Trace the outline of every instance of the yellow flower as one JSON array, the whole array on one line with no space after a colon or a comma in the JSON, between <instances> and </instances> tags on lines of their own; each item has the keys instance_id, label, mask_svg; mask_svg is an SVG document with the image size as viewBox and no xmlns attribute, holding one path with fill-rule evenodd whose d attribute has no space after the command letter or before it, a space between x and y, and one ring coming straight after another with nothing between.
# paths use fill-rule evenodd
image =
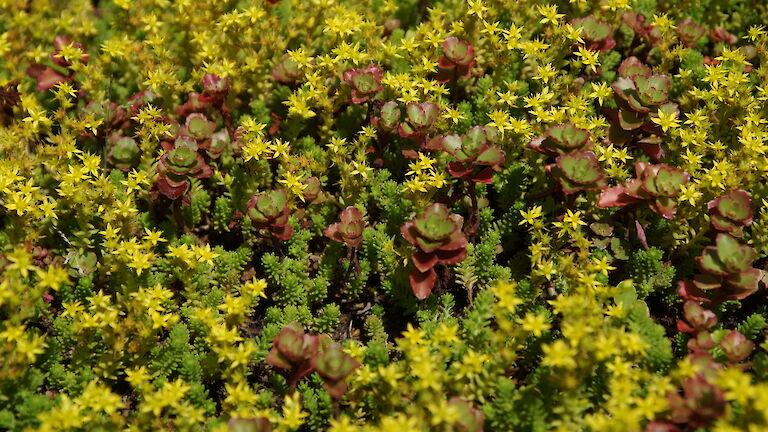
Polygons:
<instances>
[{"instance_id":1,"label":"yellow flower","mask_svg":"<svg viewBox=\"0 0 768 432\"><path fill-rule=\"evenodd\" d=\"M212 251L209 244L205 244L205 246L196 246L194 247L198 262L205 262L210 265L213 265L213 260L221 255L220 254Z\"/></svg>"},{"instance_id":2,"label":"yellow flower","mask_svg":"<svg viewBox=\"0 0 768 432\"><path fill-rule=\"evenodd\" d=\"M43 270L36 267L35 268L38 278L38 284L44 288L50 288L57 291L61 285L69 282L69 278L68 271L62 267L51 265L45 270Z\"/></svg>"},{"instance_id":3,"label":"yellow flower","mask_svg":"<svg viewBox=\"0 0 768 432\"><path fill-rule=\"evenodd\" d=\"M284 185L292 194L296 196L304 202L304 190L308 185L302 182L298 176L291 172L285 171L283 179L279 179L278 182Z\"/></svg>"},{"instance_id":4,"label":"yellow flower","mask_svg":"<svg viewBox=\"0 0 768 432\"><path fill-rule=\"evenodd\" d=\"M538 337L542 335L544 331L548 330L550 326L546 321L548 319L543 315L537 314L529 312L522 318L518 319L518 323L520 324L523 329L531 333L535 336Z\"/></svg>"}]
</instances>

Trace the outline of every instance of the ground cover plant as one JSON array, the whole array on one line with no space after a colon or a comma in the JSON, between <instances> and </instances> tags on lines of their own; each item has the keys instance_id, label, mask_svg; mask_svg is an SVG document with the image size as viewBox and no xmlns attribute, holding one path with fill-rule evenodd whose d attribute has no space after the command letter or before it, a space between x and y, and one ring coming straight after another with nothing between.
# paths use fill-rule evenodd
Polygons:
<instances>
[{"instance_id":1,"label":"ground cover plant","mask_svg":"<svg viewBox=\"0 0 768 432\"><path fill-rule=\"evenodd\" d=\"M0 429L15 431L536 431L768 431L768 360L766 287L768 264L768 33L765 2L745 0L549 0L139 0L85 1L1 0L0 21Z\"/></svg>"}]
</instances>

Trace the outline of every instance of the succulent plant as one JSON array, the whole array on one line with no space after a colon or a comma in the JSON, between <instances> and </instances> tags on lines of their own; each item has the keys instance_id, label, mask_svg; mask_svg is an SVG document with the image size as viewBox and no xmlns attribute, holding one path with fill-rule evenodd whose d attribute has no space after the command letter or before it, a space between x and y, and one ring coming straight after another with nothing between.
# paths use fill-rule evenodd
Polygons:
<instances>
[{"instance_id":1,"label":"succulent plant","mask_svg":"<svg viewBox=\"0 0 768 432\"><path fill-rule=\"evenodd\" d=\"M732 330L721 339L719 345L723 352L730 361L736 363L743 361L752 353L755 347L754 343L746 338L742 333L737 330Z\"/></svg>"},{"instance_id":2,"label":"succulent plant","mask_svg":"<svg viewBox=\"0 0 768 432\"><path fill-rule=\"evenodd\" d=\"M696 374L695 376L686 378L683 382L683 395L671 392L668 396L668 402L671 413L670 419L673 423L682 424L695 428L708 426L711 422L724 414L726 407L725 393L701 374Z\"/></svg>"},{"instance_id":3,"label":"succulent plant","mask_svg":"<svg viewBox=\"0 0 768 432\"><path fill-rule=\"evenodd\" d=\"M548 165L544 169L557 181L561 190L566 194L571 194L584 190L591 191L604 189L607 184L595 154L590 150L582 150L561 155L556 158L556 163Z\"/></svg>"},{"instance_id":4,"label":"succulent plant","mask_svg":"<svg viewBox=\"0 0 768 432\"><path fill-rule=\"evenodd\" d=\"M362 69L352 69L348 70L343 73L343 79L350 87L352 91L352 102L358 104L369 101L375 94L383 90L381 82L383 72L381 68L373 63Z\"/></svg>"},{"instance_id":5,"label":"succulent plant","mask_svg":"<svg viewBox=\"0 0 768 432\"><path fill-rule=\"evenodd\" d=\"M189 177L202 178L210 177L213 173L212 169L198 152L198 148L196 140L188 136L181 135L177 138L172 146L164 145L166 152L161 156L157 169L160 175L156 182L159 191L168 198L174 200L185 194L189 185Z\"/></svg>"},{"instance_id":6,"label":"succulent plant","mask_svg":"<svg viewBox=\"0 0 768 432\"><path fill-rule=\"evenodd\" d=\"M756 253L754 249L747 245L740 244L737 239L728 234L719 233L716 238L715 246L706 246L700 256L696 258L696 264L701 273L695 276L692 283L699 291L716 290L715 295L716 301L741 299L747 297L756 290L761 274L760 270L752 267Z\"/></svg>"},{"instance_id":7,"label":"succulent plant","mask_svg":"<svg viewBox=\"0 0 768 432\"><path fill-rule=\"evenodd\" d=\"M208 73L203 76L202 83L204 91L204 96L214 99L222 99L227 95L230 86L228 78L219 76L211 73Z\"/></svg>"},{"instance_id":8,"label":"succulent plant","mask_svg":"<svg viewBox=\"0 0 768 432\"><path fill-rule=\"evenodd\" d=\"M445 150L457 160L448 163L448 172L455 177L471 181L483 183L491 183L493 170L499 170L499 165L505 161L505 153L497 146L491 145L497 140L497 131L491 126L475 126L462 136L454 135L438 136L428 142L427 148L434 150Z\"/></svg>"},{"instance_id":9,"label":"succulent plant","mask_svg":"<svg viewBox=\"0 0 768 432\"><path fill-rule=\"evenodd\" d=\"M71 45L79 50L83 53L79 61L84 64L88 62L89 56L80 43L73 43L69 37L61 35L57 35L53 40L54 50L49 53L49 58L52 63L58 67L66 70L66 75L60 71L42 64L33 64L27 68L26 74L37 81L37 91L46 91L62 82L68 82L74 79L75 72L71 69L72 63L59 55L64 47Z\"/></svg>"},{"instance_id":10,"label":"succulent plant","mask_svg":"<svg viewBox=\"0 0 768 432\"><path fill-rule=\"evenodd\" d=\"M593 144L591 135L587 130L576 127L572 122L562 124L550 127L543 136L536 137L528 143L528 147L536 151L549 156L556 156L580 150L588 150Z\"/></svg>"},{"instance_id":11,"label":"succulent plant","mask_svg":"<svg viewBox=\"0 0 768 432\"><path fill-rule=\"evenodd\" d=\"M223 129L212 134L209 139L204 142L206 153L211 159L218 159L223 153L229 149L233 150L233 144L227 131Z\"/></svg>"},{"instance_id":12,"label":"succulent plant","mask_svg":"<svg viewBox=\"0 0 768 432\"><path fill-rule=\"evenodd\" d=\"M598 202L598 207L602 208L613 207L621 207L646 203L652 211L667 219L672 219L677 212L677 196L683 185L687 184L690 177L688 173L665 164L654 165L643 161L635 163L636 178L632 179L623 186L616 186L603 191Z\"/></svg>"},{"instance_id":13,"label":"succulent plant","mask_svg":"<svg viewBox=\"0 0 768 432\"><path fill-rule=\"evenodd\" d=\"M615 47L616 43L612 36L613 34L613 29L611 25L603 21L599 20L592 14L586 17L573 19L570 23L576 28L581 29L581 37L586 42L586 46L589 50L596 51L605 52L609 51Z\"/></svg>"},{"instance_id":14,"label":"succulent plant","mask_svg":"<svg viewBox=\"0 0 768 432\"><path fill-rule=\"evenodd\" d=\"M285 326L273 340L272 347L266 357L266 361L269 365L288 371L288 377L290 386L294 388L299 379L313 371L312 358L318 353L320 345L320 340L318 336L305 333L302 325L297 322L291 322Z\"/></svg>"},{"instance_id":15,"label":"succulent plant","mask_svg":"<svg viewBox=\"0 0 768 432\"><path fill-rule=\"evenodd\" d=\"M175 112L178 117L186 118L193 113L203 113L207 111L211 104L209 99L196 92L189 92L187 102L176 108Z\"/></svg>"},{"instance_id":16,"label":"succulent plant","mask_svg":"<svg viewBox=\"0 0 768 432\"><path fill-rule=\"evenodd\" d=\"M412 257L415 267L410 274L410 281L412 289L417 298L423 299L429 296L436 280L436 273L433 267L438 264L454 264L463 261L466 256L467 239L462 230L463 220L462 216L450 213L445 205L437 203L426 208L419 217L405 223L400 229L402 234L407 241L419 249Z\"/></svg>"},{"instance_id":17,"label":"succulent plant","mask_svg":"<svg viewBox=\"0 0 768 432\"><path fill-rule=\"evenodd\" d=\"M453 430L457 432L482 432L484 429L484 422L485 418L483 412L473 406L467 401L462 398L457 397L453 397L448 401L448 405L456 409L459 414L459 419Z\"/></svg>"},{"instance_id":18,"label":"succulent plant","mask_svg":"<svg viewBox=\"0 0 768 432\"><path fill-rule=\"evenodd\" d=\"M655 26L646 24L647 17L640 13L631 11L623 13L622 17L623 23L633 31L637 35L641 38L645 39L650 46L654 46L661 40L662 36L659 30Z\"/></svg>"},{"instance_id":19,"label":"succulent plant","mask_svg":"<svg viewBox=\"0 0 768 432\"><path fill-rule=\"evenodd\" d=\"M372 118L372 124L380 130L386 133L391 134L397 132L400 123L401 113L400 107L398 103L393 101L389 101L382 106L380 110L379 116Z\"/></svg>"},{"instance_id":20,"label":"succulent plant","mask_svg":"<svg viewBox=\"0 0 768 432\"><path fill-rule=\"evenodd\" d=\"M121 136L117 134L113 134L109 139L110 148L107 154L107 158L110 163L117 168L123 171L127 171L136 166L139 161L140 151L139 147L133 138L125 136Z\"/></svg>"},{"instance_id":21,"label":"succulent plant","mask_svg":"<svg viewBox=\"0 0 768 432\"><path fill-rule=\"evenodd\" d=\"M733 34L729 32L723 27L718 27L710 30L709 35L711 39L715 42L723 42L729 45L737 44L738 38Z\"/></svg>"},{"instance_id":22,"label":"succulent plant","mask_svg":"<svg viewBox=\"0 0 768 432\"><path fill-rule=\"evenodd\" d=\"M340 399L346 390L347 386L345 378L361 365L354 358L343 352L342 348L337 344L333 343L323 349L315 356L311 360L311 366L322 378L324 382L324 387L329 394L335 399Z\"/></svg>"},{"instance_id":23,"label":"succulent plant","mask_svg":"<svg viewBox=\"0 0 768 432\"><path fill-rule=\"evenodd\" d=\"M748 193L742 189L737 189L730 192L709 202L707 206L710 212L710 221L713 228L718 231L725 232L735 237L741 237L743 233L743 228L750 225L753 220L753 204Z\"/></svg>"},{"instance_id":24,"label":"succulent plant","mask_svg":"<svg viewBox=\"0 0 768 432\"><path fill-rule=\"evenodd\" d=\"M648 68L643 65L634 57L630 57L622 62L619 68L620 77L612 84L619 105L623 112L632 114L652 112L661 105L667 102L670 83L669 76L662 74L652 74ZM634 126L636 122L627 119L628 124L633 129L640 126Z\"/></svg>"},{"instance_id":25,"label":"succulent plant","mask_svg":"<svg viewBox=\"0 0 768 432\"><path fill-rule=\"evenodd\" d=\"M444 83L462 77L467 77L476 63L474 47L470 44L455 37L451 36L446 39L442 44L443 56L438 58L438 65L440 69L436 77L437 82Z\"/></svg>"},{"instance_id":26,"label":"succulent plant","mask_svg":"<svg viewBox=\"0 0 768 432\"><path fill-rule=\"evenodd\" d=\"M296 62L287 55L286 54L278 64L276 64L272 71L271 76L277 81L284 84L291 84L297 81L303 74L297 62Z\"/></svg>"},{"instance_id":27,"label":"succulent plant","mask_svg":"<svg viewBox=\"0 0 768 432\"><path fill-rule=\"evenodd\" d=\"M198 141L201 148L207 148L210 143L204 142L213 134L216 129L216 124L208 119L203 113L192 113L187 116L185 124L179 134L190 136Z\"/></svg>"},{"instance_id":28,"label":"succulent plant","mask_svg":"<svg viewBox=\"0 0 768 432\"><path fill-rule=\"evenodd\" d=\"M54 50L49 53L49 59L55 64L63 68L69 68L73 64L59 55L65 47L71 45L81 51L83 54L80 60L81 64L85 64L89 61L89 56L82 45L77 42L73 42L72 39L64 35L58 35L53 39Z\"/></svg>"},{"instance_id":29,"label":"succulent plant","mask_svg":"<svg viewBox=\"0 0 768 432\"><path fill-rule=\"evenodd\" d=\"M707 29L703 26L696 24L690 19L685 19L677 25L677 33L680 40L685 46L690 48L695 47L699 40L707 35Z\"/></svg>"},{"instance_id":30,"label":"succulent plant","mask_svg":"<svg viewBox=\"0 0 768 432\"><path fill-rule=\"evenodd\" d=\"M258 417L256 418L232 418L228 421L227 426L228 432L272 432L273 428L269 419L262 417Z\"/></svg>"},{"instance_id":31,"label":"succulent plant","mask_svg":"<svg viewBox=\"0 0 768 432\"><path fill-rule=\"evenodd\" d=\"M324 230L324 235L332 240L345 243L348 247L357 247L361 245L363 239L362 235L366 225L361 211L357 207L349 206L341 212L340 218L340 222L334 223Z\"/></svg>"},{"instance_id":32,"label":"succulent plant","mask_svg":"<svg viewBox=\"0 0 768 432\"><path fill-rule=\"evenodd\" d=\"M303 192L304 201L313 204L317 204L321 203L325 201L325 197L320 180L316 176L312 176L302 181L302 183L306 185L306 187Z\"/></svg>"},{"instance_id":33,"label":"succulent plant","mask_svg":"<svg viewBox=\"0 0 768 432\"><path fill-rule=\"evenodd\" d=\"M603 109L610 122L607 140L619 146L629 143L635 144L650 157L657 161L664 155L663 151L660 145L661 140L656 137L663 135L663 130L652 119L658 118L659 111L665 114L679 114L678 104L668 102L668 96L670 85L670 80L668 76L663 74L655 74L636 57L632 56L623 60L618 70L620 76L612 85L618 109Z\"/></svg>"},{"instance_id":34,"label":"succulent plant","mask_svg":"<svg viewBox=\"0 0 768 432\"><path fill-rule=\"evenodd\" d=\"M678 321L677 326L679 331L687 333L694 333L708 330L717 324L718 321L715 313L710 310L703 307L696 302L688 299L683 306L685 321L681 320Z\"/></svg>"},{"instance_id":35,"label":"succulent plant","mask_svg":"<svg viewBox=\"0 0 768 432\"><path fill-rule=\"evenodd\" d=\"M408 103L406 106L406 116L405 121L401 122L399 126L399 133L401 137L408 138L414 138L423 139L427 131L436 123L439 118L440 112L439 106L430 102L422 103Z\"/></svg>"},{"instance_id":36,"label":"succulent plant","mask_svg":"<svg viewBox=\"0 0 768 432\"><path fill-rule=\"evenodd\" d=\"M261 229L267 230L275 237L279 239L286 240L291 238L293 234L293 228L288 222L290 214L288 203L287 194L285 190L280 189L254 195L248 202L248 209L247 213L251 220L254 227Z\"/></svg>"}]
</instances>

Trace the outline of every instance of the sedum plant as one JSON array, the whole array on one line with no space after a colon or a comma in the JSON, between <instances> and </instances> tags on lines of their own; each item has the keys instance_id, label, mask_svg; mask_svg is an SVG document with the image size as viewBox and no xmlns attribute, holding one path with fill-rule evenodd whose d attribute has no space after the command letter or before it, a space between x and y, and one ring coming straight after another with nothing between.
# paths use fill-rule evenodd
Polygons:
<instances>
[{"instance_id":1,"label":"sedum plant","mask_svg":"<svg viewBox=\"0 0 768 432\"><path fill-rule=\"evenodd\" d=\"M682 170L665 164L654 165L646 162L637 162L635 166L636 178L632 179L625 185L612 187L602 192L598 202L598 207L615 207L636 206L642 204L646 204L650 210L666 219L672 219L677 212L677 196L680 192L682 187L688 182L690 175Z\"/></svg>"},{"instance_id":2,"label":"sedum plant","mask_svg":"<svg viewBox=\"0 0 768 432\"><path fill-rule=\"evenodd\" d=\"M437 279L437 273L434 268L438 264L454 264L463 261L466 256L467 239L462 231L463 219L460 215L450 214L447 208L441 204L434 204L427 208L416 218L405 223L400 229L403 236L409 243L417 247L417 252L411 256L414 266L409 276L412 290L418 299L425 299L431 292Z\"/></svg>"},{"instance_id":3,"label":"sedum plant","mask_svg":"<svg viewBox=\"0 0 768 432\"><path fill-rule=\"evenodd\" d=\"M279 189L253 195L248 202L248 207L247 214L255 228L267 231L276 238L283 240L287 240L291 238L294 232L293 226L289 222L290 210L288 207L288 197L285 190Z\"/></svg>"}]
</instances>

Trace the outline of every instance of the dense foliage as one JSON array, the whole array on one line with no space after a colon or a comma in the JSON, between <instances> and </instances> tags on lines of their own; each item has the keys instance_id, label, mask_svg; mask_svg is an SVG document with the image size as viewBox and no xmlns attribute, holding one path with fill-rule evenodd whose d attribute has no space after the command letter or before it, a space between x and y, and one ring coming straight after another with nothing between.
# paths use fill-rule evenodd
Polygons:
<instances>
[{"instance_id":1,"label":"dense foliage","mask_svg":"<svg viewBox=\"0 0 768 432\"><path fill-rule=\"evenodd\" d=\"M764 2L753 0L517 0L134 0L88 1L0 0L0 365L0 429L18 431L428 431L768 431L768 359L766 290L768 251L768 11Z\"/></svg>"}]
</instances>

